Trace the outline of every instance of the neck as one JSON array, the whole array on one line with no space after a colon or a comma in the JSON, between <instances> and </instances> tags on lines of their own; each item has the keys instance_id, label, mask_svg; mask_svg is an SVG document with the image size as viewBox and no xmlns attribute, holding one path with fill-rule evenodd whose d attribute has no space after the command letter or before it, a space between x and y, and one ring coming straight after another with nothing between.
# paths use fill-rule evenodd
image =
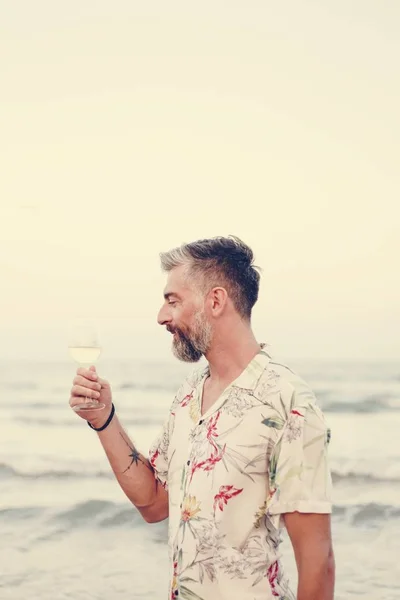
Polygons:
<instances>
[{"instance_id":1,"label":"neck","mask_svg":"<svg viewBox=\"0 0 400 600\"><path fill-rule=\"evenodd\" d=\"M230 323L214 336L212 346L206 356L209 365L210 375L210 380L216 384L228 384L239 376L241 372L245 369L250 362L260 351L260 345L257 341L251 329L250 323L239 321L233 325Z\"/></svg>"}]
</instances>

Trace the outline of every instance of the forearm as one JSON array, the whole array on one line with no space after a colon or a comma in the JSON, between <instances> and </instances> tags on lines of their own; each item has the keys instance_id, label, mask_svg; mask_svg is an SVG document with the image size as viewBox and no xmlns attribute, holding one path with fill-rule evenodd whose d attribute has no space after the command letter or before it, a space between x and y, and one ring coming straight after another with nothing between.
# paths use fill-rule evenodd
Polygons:
<instances>
[{"instance_id":1,"label":"forearm","mask_svg":"<svg viewBox=\"0 0 400 600\"><path fill-rule=\"evenodd\" d=\"M153 469L146 458L139 453L123 428L115 414L110 424L104 431L98 432L98 436L107 456L112 469L122 489L131 502L135 505L146 521L151 522L160 521L168 517L168 494L155 478Z\"/></svg>"},{"instance_id":2,"label":"forearm","mask_svg":"<svg viewBox=\"0 0 400 600\"><path fill-rule=\"evenodd\" d=\"M335 564L333 553L330 553L328 557L319 559L307 564L299 566L298 573L298 583L297 600L334 600Z\"/></svg>"}]
</instances>

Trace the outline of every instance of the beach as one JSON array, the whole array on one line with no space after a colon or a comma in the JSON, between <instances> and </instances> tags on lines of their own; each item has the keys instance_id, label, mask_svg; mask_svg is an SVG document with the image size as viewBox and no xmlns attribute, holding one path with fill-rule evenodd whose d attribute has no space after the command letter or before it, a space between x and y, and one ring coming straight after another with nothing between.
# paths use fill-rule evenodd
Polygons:
<instances>
[{"instance_id":1,"label":"beach","mask_svg":"<svg viewBox=\"0 0 400 600\"><path fill-rule=\"evenodd\" d=\"M75 366L71 363L4 361L0 363L0 409L2 429L0 440L0 519L1 525L0 558L0 600L48 600L137 599L166 600L168 580L167 522L147 525L116 483L95 433L70 410L68 402ZM334 486L332 526L336 565L336 600L346 600L364 597L370 600L394 600L400 598L400 570L397 562L400 551L400 472L400 371L396 363L304 361L287 363L309 383L315 392L331 429L330 463ZM118 415L138 449L144 454L158 433L177 389L191 366L178 363L101 362L97 365L99 374L111 382ZM283 532L282 556L295 590L297 577L291 543Z\"/></svg>"}]
</instances>

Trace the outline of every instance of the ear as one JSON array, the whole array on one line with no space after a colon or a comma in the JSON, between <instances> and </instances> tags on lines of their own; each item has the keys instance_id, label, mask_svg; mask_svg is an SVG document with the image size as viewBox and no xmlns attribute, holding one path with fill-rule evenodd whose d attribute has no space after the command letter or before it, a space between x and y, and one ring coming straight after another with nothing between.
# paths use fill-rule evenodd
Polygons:
<instances>
[{"instance_id":1,"label":"ear","mask_svg":"<svg viewBox=\"0 0 400 600\"><path fill-rule=\"evenodd\" d=\"M227 304L228 300L228 295L226 289L222 287L214 287L209 293L208 301L211 310L212 316L216 317L220 316L223 312Z\"/></svg>"}]
</instances>

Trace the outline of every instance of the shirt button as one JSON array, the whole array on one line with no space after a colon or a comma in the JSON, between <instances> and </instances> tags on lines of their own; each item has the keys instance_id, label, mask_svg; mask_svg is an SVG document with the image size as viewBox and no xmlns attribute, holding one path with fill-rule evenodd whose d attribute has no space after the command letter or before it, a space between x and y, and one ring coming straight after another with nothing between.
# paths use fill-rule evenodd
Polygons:
<instances>
[{"instance_id":1,"label":"shirt button","mask_svg":"<svg viewBox=\"0 0 400 600\"><path fill-rule=\"evenodd\" d=\"M176 589L174 593L176 597L177 596L179 595L179 591L177 590Z\"/></svg>"},{"instance_id":2,"label":"shirt button","mask_svg":"<svg viewBox=\"0 0 400 600\"><path fill-rule=\"evenodd\" d=\"M188 467L190 464L190 460L188 460L187 463Z\"/></svg>"},{"instance_id":3,"label":"shirt button","mask_svg":"<svg viewBox=\"0 0 400 600\"><path fill-rule=\"evenodd\" d=\"M202 418L199 422L199 426L200 425L203 423L203 419Z\"/></svg>"}]
</instances>

